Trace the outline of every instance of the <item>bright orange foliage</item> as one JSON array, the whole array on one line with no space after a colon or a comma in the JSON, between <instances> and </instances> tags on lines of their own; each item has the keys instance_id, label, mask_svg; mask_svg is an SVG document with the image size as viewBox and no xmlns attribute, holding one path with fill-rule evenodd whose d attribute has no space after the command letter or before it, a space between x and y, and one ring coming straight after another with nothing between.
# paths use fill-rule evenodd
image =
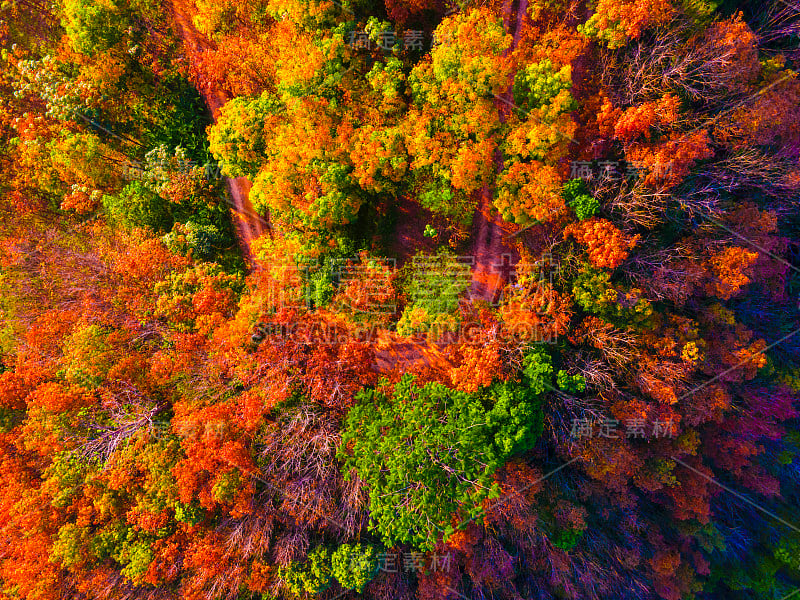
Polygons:
<instances>
[{"instance_id":1,"label":"bright orange foliage","mask_svg":"<svg viewBox=\"0 0 800 600\"><path fill-rule=\"evenodd\" d=\"M526 225L536 222L549 222L557 219L567 211L561 192L562 179L555 168L536 161L525 163L515 162L499 182L500 189L494 203L505 220L515 222L521 225Z\"/></svg>"},{"instance_id":2,"label":"bright orange foliage","mask_svg":"<svg viewBox=\"0 0 800 600\"><path fill-rule=\"evenodd\" d=\"M679 101L677 96L667 93L660 100L646 103L627 109L617 120L614 131L615 137L627 143L641 136L650 137L650 129L653 127L669 125L677 119L677 112Z\"/></svg>"},{"instance_id":3,"label":"bright orange foliage","mask_svg":"<svg viewBox=\"0 0 800 600\"><path fill-rule=\"evenodd\" d=\"M610 222L601 218L593 218L572 224L564 229L564 238L571 236L587 248L589 259L593 266L600 268L616 268L626 259L630 250L635 246L639 239L639 235L628 238Z\"/></svg>"},{"instance_id":4,"label":"bright orange foliage","mask_svg":"<svg viewBox=\"0 0 800 600\"><path fill-rule=\"evenodd\" d=\"M742 287L750 283L750 279L745 273L755 262L758 258L758 253L739 247L734 246L722 249L713 253L710 259L711 270L714 278L707 284L708 292L722 299L726 300L739 293Z\"/></svg>"},{"instance_id":5,"label":"bright orange foliage","mask_svg":"<svg viewBox=\"0 0 800 600\"><path fill-rule=\"evenodd\" d=\"M502 368L500 357L500 344L496 342L490 342L485 344L464 346L460 349L461 359L459 364L451 369L449 374L454 388L470 393L474 392L483 387L489 386L499 374Z\"/></svg>"},{"instance_id":6,"label":"bright orange foliage","mask_svg":"<svg viewBox=\"0 0 800 600\"><path fill-rule=\"evenodd\" d=\"M663 0L599 0L596 6L594 14L586 25L587 33L593 34L606 41L610 48L617 48L626 44L629 40L638 38L646 28L666 23L675 12L671 2Z\"/></svg>"}]
</instances>

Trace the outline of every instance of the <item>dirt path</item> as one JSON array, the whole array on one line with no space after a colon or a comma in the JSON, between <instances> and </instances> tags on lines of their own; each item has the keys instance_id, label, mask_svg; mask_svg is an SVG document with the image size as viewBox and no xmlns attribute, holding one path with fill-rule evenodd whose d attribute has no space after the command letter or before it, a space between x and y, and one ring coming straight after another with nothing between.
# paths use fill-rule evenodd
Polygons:
<instances>
[{"instance_id":1,"label":"dirt path","mask_svg":"<svg viewBox=\"0 0 800 600\"><path fill-rule=\"evenodd\" d=\"M514 256L504 239L515 231L516 227L503 221L499 214L493 210L493 188L487 184L480 190L476 214L473 224L473 245L472 252L475 262L470 293L471 298L492 302L496 300L507 279ZM518 0L517 11L513 10L514 0L507 0L503 8L503 20L507 30L514 30L512 46L505 52L505 56L514 50L520 39L525 14L527 10L527 0ZM510 85L496 101L501 122L505 122L505 115L509 106L513 106L512 86ZM502 152L498 149L495 153L495 167L498 173L503 167Z\"/></svg>"},{"instance_id":2,"label":"dirt path","mask_svg":"<svg viewBox=\"0 0 800 600\"><path fill-rule=\"evenodd\" d=\"M225 178L237 234L245 258L251 267L255 265L250 249L250 243L269 229L269 222L257 213L249 199L251 182L242 176L238 178ZM174 20L180 37L184 43L184 49L189 61L193 55L215 50L213 44L195 29L191 17L181 3L171 2ZM229 99L222 90L204 87L199 90L211 112L214 120L218 118L221 108Z\"/></svg>"},{"instance_id":3,"label":"dirt path","mask_svg":"<svg viewBox=\"0 0 800 600\"><path fill-rule=\"evenodd\" d=\"M507 279L514 256L504 239L519 228L511 224L505 223L493 208L493 188L487 185L478 191L479 195L476 216L473 222L473 256L475 260L470 295L471 299L481 299L491 302L496 300ZM416 343L401 339L385 331L376 345L376 370L383 372L395 369L407 369L422 363L441 369L446 369L452 365L440 345L431 343ZM527 0L506 0L503 9L503 19L507 30L513 29L513 43L506 53L513 51L520 39L527 7ZM502 122L509 106L513 106L512 87L510 83L508 88L496 102ZM498 148L494 158L496 171L502 170L503 162L502 154Z\"/></svg>"},{"instance_id":4,"label":"dirt path","mask_svg":"<svg viewBox=\"0 0 800 600\"><path fill-rule=\"evenodd\" d=\"M375 361L373 366L374 370L380 373L387 373L394 370L405 371L421 364L440 370L446 370L453 366L444 351L445 345L425 341L421 342L400 337L390 331L382 331L375 342Z\"/></svg>"},{"instance_id":5,"label":"dirt path","mask_svg":"<svg viewBox=\"0 0 800 600\"><path fill-rule=\"evenodd\" d=\"M493 208L493 189L487 185L479 191L477 211L473 227L475 263L470 296L475 299L495 300L504 283L507 272L502 267L507 264L510 251L503 238L517 229L512 224L505 224ZM408 368L421 362L446 369L449 362L437 344L414 342L398 338L386 331L376 343L376 360L374 368L381 373L400 368ZM250 182L245 178L226 178L239 239L248 262L253 265L250 243L269 229L269 223L257 214L249 200ZM183 41L188 61L200 53L215 51L213 43L198 32L185 8L172 2L173 14L179 35ZM514 29L514 41L507 53L512 51L519 40L528 0L506 0L503 9L503 19L507 30ZM200 91L216 121L222 107L229 99L223 90L203 87ZM497 101L502 121L512 98L510 86ZM495 167L498 172L502 169L502 153L498 150L495 155Z\"/></svg>"}]
</instances>

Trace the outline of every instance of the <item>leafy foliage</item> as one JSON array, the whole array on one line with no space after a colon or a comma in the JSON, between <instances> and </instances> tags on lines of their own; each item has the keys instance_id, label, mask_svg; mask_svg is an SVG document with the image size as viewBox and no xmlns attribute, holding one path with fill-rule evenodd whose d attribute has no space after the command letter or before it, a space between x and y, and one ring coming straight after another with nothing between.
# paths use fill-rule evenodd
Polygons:
<instances>
[{"instance_id":1,"label":"leafy foliage","mask_svg":"<svg viewBox=\"0 0 800 600\"><path fill-rule=\"evenodd\" d=\"M103 205L111 218L128 228L137 227L145 227L155 232L161 232L168 231L172 225L171 208L166 201L141 182L135 180L129 184L117 195L104 195L103 200Z\"/></svg>"},{"instance_id":2,"label":"leafy foliage","mask_svg":"<svg viewBox=\"0 0 800 600\"><path fill-rule=\"evenodd\" d=\"M797 325L800 96L797 3L531 0L521 15L506 5L412 1L178 0L23 2L0 3L0 461L5 481L0 496L0 597L17 600L140 598L207 600L360 595L366 598L625 598L769 600L791 596L800 582L797 560L800 356L792 338Z\"/></svg>"},{"instance_id":3,"label":"leafy foliage","mask_svg":"<svg viewBox=\"0 0 800 600\"><path fill-rule=\"evenodd\" d=\"M579 220L583 221L590 218L595 215L599 208L599 202L592 196L588 193L588 189L583 179L572 179L564 184L562 193L564 198L568 205L572 208Z\"/></svg>"},{"instance_id":4,"label":"leafy foliage","mask_svg":"<svg viewBox=\"0 0 800 600\"><path fill-rule=\"evenodd\" d=\"M373 546L365 544L343 544L334 551L331 558L331 569L333 575L345 589L351 589L362 593L366 585L375 575L380 565L377 549Z\"/></svg>"},{"instance_id":5,"label":"leafy foliage","mask_svg":"<svg viewBox=\"0 0 800 600\"><path fill-rule=\"evenodd\" d=\"M129 25L129 17L123 4L110 2L66 0L64 4L65 29L75 50L86 54L90 54L107 50L117 44L122 38L125 30Z\"/></svg>"},{"instance_id":6,"label":"leafy foliage","mask_svg":"<svg viewBox=\"0 0 800 600\"><path fill-rule=\"evenodd\" d=\"M347 473L352 468L366 484L370 494L371 525L382 537L386 544L407 543L423 549L432 549L441 537L447 538L454 532L452 520L479 518L482 512L481 502L498 496L499 489L491 477L504 458L530 447L541 429L535 389L522 384L499 384L475 395L455 391L433 382L419 385L413 376L406 376L394 386L390 394L368 389L358 396L358 405L350 411L342 438L343 467Z\"/></svg>"},{"instance_id":7,"label":"leafy foliage","mask_svg":"<svg viewBox=\"0 0 800 600\"><path fill-rule=\"evenodd\" d=\"M406 292L409 301L397 325L398 332L402 335L409 335L415 332L428 332L435 336L444 332L455 329L458 322L458 310L461 298L469 282L469 265L460 261L449 252L442 251L435 255L417 255L411 263L407 279Z\"/></svg>"},{"instance_id":8,"label":"leafy foliage","mask_svg":"<svg viewBox=\"0 0 800 600\"><path fill-rule=\"evenodd\" d=\"M297 596L301 596L305 593L312 594L319 594L329 587L331 583L331 553L330 549L320 546L310 553L305 563L292 563L280 571L279 576L284 582L288 591Z\"/></svg>"},{"instance_id":9,"label":"leafy foliage","mask_svg":"<svg viewBox=\"0 0 800 600\"><path fill-rule=\"evenodd\" d=\"M540 108L549 102L561 92L570 90L572 86L571 66L567 65L556 71L553 64L548 58L540 62L527 65L524 70L518 71L514 79L513 90L514 100L519 107L527 111Z\"/></svg>"}]
</instances>

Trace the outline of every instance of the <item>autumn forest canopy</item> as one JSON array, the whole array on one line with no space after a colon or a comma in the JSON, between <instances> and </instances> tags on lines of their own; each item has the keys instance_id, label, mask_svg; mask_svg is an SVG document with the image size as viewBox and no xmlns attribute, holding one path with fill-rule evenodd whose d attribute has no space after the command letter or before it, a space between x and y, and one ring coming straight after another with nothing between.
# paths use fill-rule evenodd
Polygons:
<instances>
[{"instance_id":1,"label":"autumn forest canopy","mask_svg":"<svg viewBox=\"0 0 800 600\"><path fill-rule=\"evenodd\" d=\"M0 11L0 600L722 600L788 600L800 589L800 0L3 0Z\"/></svg>"}]
</instances>

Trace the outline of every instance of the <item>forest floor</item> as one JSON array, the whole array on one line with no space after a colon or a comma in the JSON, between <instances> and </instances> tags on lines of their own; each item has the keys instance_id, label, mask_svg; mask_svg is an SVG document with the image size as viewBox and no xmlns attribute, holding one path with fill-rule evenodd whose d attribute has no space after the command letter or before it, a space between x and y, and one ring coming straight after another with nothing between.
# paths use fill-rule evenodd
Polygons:
<instances>
[{"instance_id":1,"label":"forest floor","mask_svg":"<svg viewBox=\"0 0 800 600\"><path fill-rule=\"evenodd\" d=\"M518 229L514 226L504 222L493 206L493 198L494 190L487 184L480 190L476 212L473 222L473 238L472 255L475 261L470 292L470 298L494 302L505 284L508 269L501 269L515 259L509 246L505 243L505 239ZM506 54L512 53L519 41L527 8L527 0L506 0L503 9L503 19L507 31L513 30L513 42ZM508 108L513 106L512 86L510 85L496 100L501 122L504 122ZM498 147L495 153L495 167L498 172L503 168L502 153ZM516 3L517 10L513 11Z\"/></svg>"},{"instance_id":2,"label":"forest floor","mask_svg":"<svg viewBox=\"0 0 800 600\"><path fill-rule=\"evenodd\" d=\"M508 273L501 268L514 258L511 248L505 243L505 239L518 230L516 226L504 222L493 208L493 189L489 184L478 191L479 197L472 228L472 255L474 262L470 292L470 298L494 302L505 284ZM409 369L422 363L431 368L452 366L441 345L430 342L423 344L397 338L390 332L385 332L376 345L376 369L381 372L397 369ZM527 0L506 0L503 10L503 18L507 31L513 30L513 42L507 53L513 52L520 38L528 5ZM508 89L496 100L502 121L509 107L514 105L510 84ZM499 173L503 166L502 154L498 148L495 157L495 166Z\"/></svg>"},{"instance_id":3,"label":"forest floor","mask_svg":"<svg viewBox=\"0 0 800 600\"><path fill-rule=\"evenodd\" d=\"M245 176L237 178L225 178L230 197L237 234L245 259L251 267L255 266L250 247L251 242L269 229L269 222L257 213L249 198L251 183ZM215 51L214 44L195 29L190 15L186 13L182 3L172 2L172 14L188 60L192 61L193 55ZM218 118L222 106L230 99L223 90L206 87L198 90L205 100L214 120Z\"/></svg>"},{"instance_id":4,"label":"forest floor","mask_svg":"<svg viewBox=\"0 0 800 600\"><path fill-rule=\"evenodd\" d=\"M503 240L517 228L504 222L493 208L493 188L487 185L477 192L479 197L473 222L473 241L471 252L475 260L469 297L493 302L506 282L503 273L498 267L505 263L502 257L511 255L511 250ZM440 344L430 342L422 343L400 338L388 330L382 333L375 345L375 369L380 372L409 368L421 363L434 368L446 367L449 363ZM251 183L247 178L226 178L232 206L237 234L246 259L251 266L255 266L250 248L251 242L269 230L269 222L257 213L249 199ZM183 42L187 60L191 61L203 53L215 51L214 44L198 31L182 3L172 2L172 11L178 34ZM507 30L513 29L514 42L507 52L512 52L519 40L527 7L527 0L506 0L503 9L503 17ZM222 106L230 99L223 90L205 86L198 90L206 102L215 121L218 117ZM496 100L502 119L509 106L514 106L510 87ZM397 239L410 245L419 245L419 240L410 240L408 226L398 223L404 234ZM502 155L498 149L495 158L496 170L502 169Z\"/></svg>"}]
</instances>

